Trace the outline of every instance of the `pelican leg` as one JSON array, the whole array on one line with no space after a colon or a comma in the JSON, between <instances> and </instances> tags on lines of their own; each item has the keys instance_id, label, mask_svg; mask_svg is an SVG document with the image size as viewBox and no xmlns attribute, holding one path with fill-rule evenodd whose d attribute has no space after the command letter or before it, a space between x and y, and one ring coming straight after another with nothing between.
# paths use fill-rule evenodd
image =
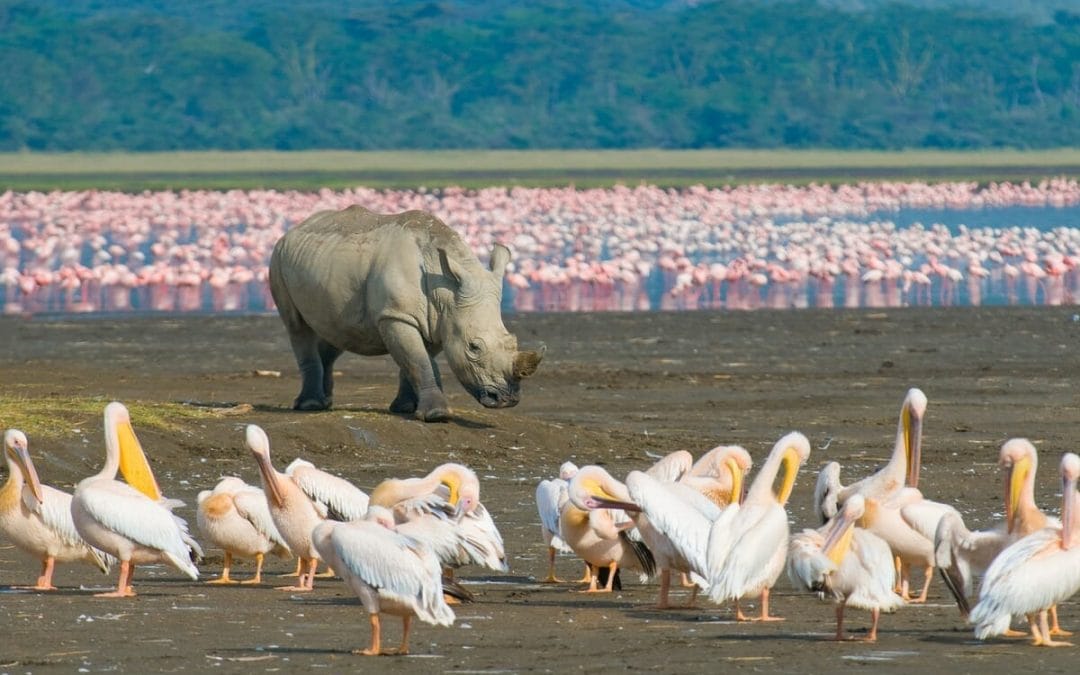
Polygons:
<instances>
[{"instance_id":1,"label":"pelican leg","mask_svg":"<svg viewBox=\"0 0 1080 675\"><path fill-rule=\"evenodd\" d=\"M604 592L612 592L616 572L618 567L618 563L614 561L608 564L609 571L609 575L605 587Z\"/></svg>"},{"instance_id":2,"label":"pelican leg","mask_svg":"<svg viewBox=\"0 0 1080 675\"><path fill-rule=\"evenodd\" d=\"M95 597L132 597L136 595L130 583L135 567L130 561L121 561L118 582L116 591L104 593L95 594Z\"/></svg>"},{"instance_id":3,"label":"pelican leg","mask_svg":"<svg viewBox=\"0 0 1080 675\"><path fill-rule=\"evenodd\" d=\"M547 575L541 583L561 583L561 580L556 577L555 570L555 560L557 551L554 547L548 546L548 570Z\"/></svg>"},{"instance_id":4,"label":"pelican leg","mask_svg":"<svg viewBox=\"0 0 1080 675\"><path fill-rule=\"evenodd\" d=\"M660 585L658 602L655 609L667 609L671 607L669 600L670 582L671 572L669 568L663 568L660 572Z\"/></svg>"},{"instance_id":5,"label":"pelican leg","mask_svg":"<svg viewBox=\"0 0 1080 675\"><path fill-rule=\"evenodd\" d=\"M245 585L258 584L262 583L262 569L264 562L265 555L262 553L256 553L256 570L253 578L239 582Z\"/></svg>"},{"instance_id":6,"label":"pelican leg","mask_svg":"<svg viewBox=\"0 0 1080 675\"><path fill-rule=\"evenodd\" d=\"M372 640L371 645L368 649L362 650L353 650L353 654L369 656L376 655L380 655L381 651L381 634L379 613L373 613L369 615L371 628Z\"/></svg>"},{"instance_id":7,"label":"pelican leg","mask_svg":"<svg viewBox=\"0 0 1080 675\"><path fill-rule=\"evenodd\" d=\"M874 608L876 609L871 610L872 624L868 634L864 640L866 642L877 642L877 633L880 617L880 609Z\"/></svg>"},{"instance_id":8,"label":"pelican leg","mask_svg":"<svg viewBox=\"0 0 1080 675\"><path fill-rule=\"evenodd\" d=\"M904 600L908 602L912 601L910 593L910 570L909 566L903 563L900 563L900 573L898 577L900 585L899 593Z\"/></svg>"},{"instance_id":9,"label":"pelican leg","mask_svg":"<svg viewBox=\"0 0 1080 675\"><path fill-rule=\"evenodd\" d=\"M591 583L593 580L593 573L592 566L587 562L585 562L585 572L583 577L574 583Z\"/></svg>"},{"instance_id":10,"label":"pelican leg","mask_svg":"<svg viewBox=\"0 0 1080 675\"><path fill-rule=\"evenodd\" d=\"M588 570L589 572L587 581L589 585L586 589L580 592L587 593L593 593L598 592L597 583L598 575L592 573L592 566L587 564Z\"/></svg>"},{"instance_id":11,"label":"pelican leg","mask_svg":"<svg viewBox=\"0 0 1080 675\"><path fill-rule=\"evenodd\" d=\"M276 587L277 590L300 592L311 591L313 587L313 578L315 569L318 563L318 558L313 558L309 559L301 558L301 569L306 563L309 569L308 573L301 572L298 577L296 586Z\"/></svg>"},{"instance_id":12,"label":"pelican leg","mask_svg":"<svg viewBox=\"0 0 1080 675\"><path fill-rule=\"evenodd\" d=\"M751 621L752 619L743 613L740 606L739 600L737 597L734 601L735 616L736 620L741 622L746 621Z\"/></svg>"},{"instance_id":13,"label":"pelican leg","mask_svg":"<svg viewBox=\"0 0 1080 675\"><path fill-rule=\"evenodd\" d=\"M1055 641L1050 638L1050 629L1048 621L1048 610L1042 610L1039 614L1039 621L1040 629L1043 639L1039 646L1051 647L1072 646L1072 643L1064 641Z\"/></svg>"},{"instance_id":14,"label":"pelican leg","mask_svg":"<svg viewBox=\"0 0 1080 675\"><path fill-rule=\"evenodd\" d=\"M836 629L836 633L833 639L836 641L841 641L846 640L843 629L843 624L845 605L841 603L836 605L835 611L837 628Z\"/></svg>"},{"instance_id":15,"label":"pelican leg","mask_svg":"<svg viewBox=\"0 0 1080 675\"><path fill-rule=\"evenodd\" d=\"M902 581L903 577L904 567L900 557L894 555L893 560L896 572L895 580L894 593L902 594L903 590Z\"/></svg>"},{"instance_id":16,"label":"pelican leg","mask_svg":"<svg viewBox=\"0 0 1080 675\"><path fill-rule=\"evenodd\" d=\"M396 654L399 655L407 655L409 652L408 642L412 619L412 615L408 615L403 616L403 633L401 642Z\"/></svg>"},{"instance_id":17,"label":"pelican leg","mask_svg":"<svg viewBox=\"0 0 1080 675\"><path fill-rule=\"evenodd\" d=\"M1062 629L1059 624L1058 620L1057 605L1054 605L1048 610L1051 622L1050 631L1050 635L1065 637L1072 636L1073 632Z\"/></svg>"},{"instance_id":18,"label":"pelican leg","mask_svg":"<svg viewBox=\"0 0 1080 675\"><path fill-rule=\"evenodd\" d=\"M218 579L209 580L205 583L210 584L218 585L225 584L234 584L238 582L230 578L230 570L232 563L232 554L226 550L224 557L223 570L221 575Z\"/></svg>"},{"instance_id":19,"label":"pelican leg","mask_svg":"<svg viewBox=\"0 0 1080 675\"><path fill-rule=\"evenodd\" d=\"M926 566L924 570L924 582L919 597L911 600L912 603L925 603L928 596L928 590L933 577L933 566Z\"/></svg>"},{"instance_id":20,"label":"pelican leg","mask_svg":"<svg viewBox=\"0 0 1080 675\"><path fill-rule=\"evenodd\" d=\"M752 620L765 622L778 621L786 620L782 617L772 616L769 613L769 596L770 592L769 588L762 591L761 598L761 612L759 617Z\"/></svg>"},{"instance_id":21,"label":"pelican leg","mask_svg":"<svg viewBox=\"0 0 1080 675\"><path fill-rule=\"evenodd\" d=\"M681 575L681 586L685 588L692 588L697 589L697 585L691 581L687 573L683 572Z\"/></svg>"},{"instance_id":22,"label":"pelican leg","mask_svg":"<svg viewBox=\"0 0 1080 675\"><path fill-rule=\"evenodd\" d=\"M1043 638L1040 631L1036 614L1033 613L1025 615L1028 622L1030 634L1032 639L1031 644L1034 646L1038 646L1042 644Z\"/></svg>"},{"instance_id":23,"label":"pelican leg","mask_svg":"<svg viewBox=\"0 0 1080 675\"><path fill-rule=\"evenodd\" d=\"M56 587L51 583L55 565L55 558L52 556L47 556L42 562L42 572L32 589L39 590L45 591L50 590L56 590Z\"/></svg>"},{"instance_id":24,"label":"pelican leg","mask_svg":"<svg viewBox=\"0 0 1080 675\"><path fill-rule=\"evenodd\" d=\"M325 572L314 575L320 578L332 578L336 576L336 574L332 568L328 566Z\"/></svg>"}]
</instances>

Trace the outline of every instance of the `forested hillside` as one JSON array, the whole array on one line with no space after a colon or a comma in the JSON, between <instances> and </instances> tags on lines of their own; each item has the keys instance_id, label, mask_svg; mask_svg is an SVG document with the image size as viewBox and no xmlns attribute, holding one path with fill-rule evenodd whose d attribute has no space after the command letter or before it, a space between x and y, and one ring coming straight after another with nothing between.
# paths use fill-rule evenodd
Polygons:
<instances>
[{"instance_id":1,"label":"forested hillside","mask_svg":"<svg viewBox=\"0 0 1080 675\"><path fill-rule=\"evenodd\" d=\"M450 148L698 148L725 147L860 148L1080 147L1080 13L1052 0L992 4L922 0L906 5L867 0L671 2L642 0L507 2L370 2L215 0L204 2L0 1L0 150L341 149Z\"/></svg>"}]
</instances>

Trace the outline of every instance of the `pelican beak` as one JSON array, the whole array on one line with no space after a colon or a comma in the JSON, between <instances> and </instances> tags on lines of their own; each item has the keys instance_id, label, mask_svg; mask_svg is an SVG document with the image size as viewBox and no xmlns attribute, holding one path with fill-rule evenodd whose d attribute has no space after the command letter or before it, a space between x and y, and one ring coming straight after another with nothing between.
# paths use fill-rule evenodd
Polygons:
<instances>
[{"instance_id":1,"label":"pelican beak","mask_svg":"<svg viewBox=\"0 0 1080 675\"><path fill-rule=\"evenodd\" d=\"M43 493L41 484L27 447L21 446L15 449L14 457L25 478L26 483L34 497L37 501L39 506L43 504Z\"/></svg>"},{"instance_id":2,"label":"pelican beak","mask_svg":"<svg viewBox=\"0 0 1080 675\"><path fill-rule=\"evenodd\" d=\"M1007 468L1005 479L1005 506L1007 531L1012 533L1014 525L1013 521L1017 506L1020 502L1020 498L1031 464L1030 457L1022 457Z\"/></svg>"},{"instance_id":3,"label":"pelican beak","mask_svg":"<svg viewBox=\"0 0 1080 675\"><path fill-rule=\"evenodd\" d=\"M729 503L736 503L741 504L745 496L744 491L744 478L743 471L739 464L732 458L728 458L725 463L732 477L732 485Z\"/></svg>"},{"instance_id":4,"label":"pelican beak","mask_svg":"<svg viewBox=\"0 0 1080 675\"><path fill-rule=\"evenodd\" d=\"M922 416L909 408L905 409L904 420L904 439L908 466L907 487L917 488L921 469Z\"/></svg>"},{"instance_id":5,"label":"pelican beak","mask_svg":"<svg viewBox=\"0 0 1080 675\"><path fill-rule=\"evenodd\" d=\"M596 508L621 509L628 512L635 513L639 513L641 510L640 506L632 502L621 500L605 495L591 495L591 498Z\"/></svg>"},{"instance_id":6,"label":"pelican beak","mask_svg":"<svg viewBox=\"0 0 1080 675\"><path fill-rule=\"evenodd\" d=\"M842 511L836 516L836 521L828 532L822 552L837 565L840 565L850 548L854 532L855 521Z\"/></svg>"},{"instance_id":7,"label":"pelican beak","mask_svg":"<svg viewBox=\"0 0 1080 675\"><path fill-rule=\"evenodd\" d=\"M119 445L119 468L127 483L154 501L160 501L162 495L147 459L130 422L126 420L116 422L116 432Z\"/></svg>"},{"instance_id":8,"label":"pelican beak","mask_svg":"<svg viewBox=\"0 0 1080 675\"><path fill-rule=\"evenodd\" d=\"M261 452L253 452L270 499L275 507L280 508L284 506L284 496L279 481L277 473L271 464L269 456Z\"/></svg>"},{"instance_id":9,"label":"pelican beak","mask_svg":"<svg viewBox=\"0 0 1080 675\"><path fill-rule=\"evenodd\" d=\"M448 503L454 505L456 513L459 516L466 512L468 505L462 498L460 492L460 482L458 478L451 474L447 474L440 483L448 489Z\"/></svg>"},{"instance_id":10,"label":"pelican beak","mask_svg":"<svg viewBox=\"0 0 1080 675\"><path fill-rule=\"evenodd\" d=\"M781 505L785 505L790 497L801 461L798 453L794 447L788 447L785 451L783 457L783 462L784 474L780 489L776 496L777 500Z\"/></svg>"},{"instance_id":11,"label":"pelican beak","mask_svg":"<svg viewBox=\"0 0 1080 675\"><path fill-rule=\"evenodd\" d=\"M1075 504L1077 497L1077 477L1074 475L1070 475L1063 478L1063 500L1061 521L1062 523L1062 548L1066 550L1070 549L1073 543L1073 531L1075 516Z\"/></svg>"}]
</instances>

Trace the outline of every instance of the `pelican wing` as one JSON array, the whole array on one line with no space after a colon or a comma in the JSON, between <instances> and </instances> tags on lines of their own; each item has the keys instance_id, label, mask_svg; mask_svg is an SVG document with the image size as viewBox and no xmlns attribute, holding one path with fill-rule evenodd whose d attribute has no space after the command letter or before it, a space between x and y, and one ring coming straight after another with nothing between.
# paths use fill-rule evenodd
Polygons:
<instances>
[{"instance_id":1,"label":"pelican wing","mask_svg":"<svg viewBox=\"0 0 1080 675\"><path fill-rule=\"evenodd\" d=\"M788 577L796 587L816 592L823 598L826 589L828 576L837 570L836 564L823 553L824 538L817 530L806 529L791 536L786 566Z\"/></svg>"},{"instance_id":2,"label":"pelican wing","mask_svg":"<svg viewBox=\"0 0 1080 675\"><path fill-rule=\"evenodd\" d=\"M543 480L538 484L536 491L536 504L541 523L545 530L553 535L551 546L565 553L573 553L568 545L561 539L560 532L559 517L562 505L567 499L567 482L561 479Z\"/></svg>"},{"instance_id":3,"label":"pelican wing","mask_svg":"<svg viewBox=\"0 0 1080 675\"><path fill-rule=\"evenodd\" d=\"M737 598L761 576L780 547L786 548L789 535L787 516L783 508L776 504L765 506L753 506L742 509L740 517L735 523L730 549L719 572L714 567L710 567L710 596L716 603Z\"/></svg>"},{"instance_id":4,"label":"pelican wing","mask_svg":"<svg viewBox=\"0 0 1080 675\"><path fill-rule=\"evenodd\" d=\"M462 516L457 522L457 529L465 544L472 552L472 556L477 563L496 571L507 572L509 568L506 557L503 539L486 507L482 504L478 503L472 511Z\"/></svg>"},{"instance_id":5,"label":"pelican wing","mask_svg":"<svg viewBox=\"0 0 1080 675\"><path fill-rule=\"evenodd\" d=\"M706 556L710 530L713 521L720 516L722 510L698 492L674 483L667 483L657 480L645 472L633 471L627 477L626 483L631 499L640 506L654 527L665 536L678 553L691 565L692 570L703 577L708 576Z\"/></svg>"},{"instance_id":6,"label":"pelican wing","mask_svg":"<svg viewBox=\"0 0 1080 675\"><path fill-rule=\"evenodd\" d=\"M438 625L451 625L455 618L453 612L446 604L442 596L441 572L439 560L424 544L414 539L392 531L378 524L365 521L334 525L329 540L330 551L319 550L327 560L334 560L342 565L341 572L353 575L377 590L379 594L413 608L419 618L426 622Z\"/></svg>"},{"instance_id":7,"label":"pelican wing","mask_svg":"<svg viewBox=\"0 0 1080 675\"><path fill-rule=\"evenodd\" d=\"M233 501L239 515L251 523L255 530L264 536L278 547L288 551L288 547L274 523L263 491L258 489L237 491L233 496Z\"/></svg>"},{"instance_id":8,"label":"pelican wing","mask_svg":"<svg viewBox=\"0 0 1080 675\"><path fill-rule=\"evenodd\" d=\"M193 579L198 579L198 570L191 561L193 548L183 520L172 514L169 508L151 500L130 485L110 480L106 485L91 486L80 493L87 514L93 518L104 527L144 547L160 550L176 567Z\"/></svg>"},{"instance_id":9,"label":"pelican wing","mask_svg":"<svg viewBox=\"0 0 1080 675\"><path fill-rule=\"evenodd\" d=\"M326 508L326 517L330 519L345 522L362 518L367 512L369 501L368 495L348 481L316 468L310 463L303 460L295 460L285 471L310 499Z\"/></svg>"},{"instance_id":10,"label":"pelican wing","mask_svg":"<svg viewBox=\"0 0 1080 675\"><path fill-rule=\"evenodd\" d=\"M718 576L738 536L735 528L739 515L742 511L742 506L738 503L733 503L724 508L710 527L706 556L708 574L703 576L711 582L713 576Z\"/></svg>"},{"instance_id":11,"label":"pelican wing","mask_svg":"<svg viewBox=\"0 0 1080 675\"><path fill-rule=\"evenodd\" d=\"M957 519L961 517L958 511L949 505L924 499L917 499L899 508L901 516L910 527L928 540L933 542L941 518L947 514L953 514Z\"/></svg>"},{"instance_id":12,"label":"pelican wing","mask_svg":"<svg viewBox=\"0 0 1080 675\"><path fill-rule=\"evenodd\" d=\"M47 485L42 485L43 502L39 504L28 487L24 485L23 494L24 502L31 511L39 515L42 521L65 545L73 547L84 546L89 550L96 566L104 572L108 572L114 559L107 554L86 544L76 529L71 512L72 495Z\"/></svg>"},{"instance_id":13,"label":"pelican wing","mask_svg":"<svg viewBox=\"0 0 1080 675\"><path fill-rule=\"evenodd\" d=\"M904 604L903 598L894 591L896 573L891 549L885 541L871 532L857 527L854 532L851 550L841 563L836 575L845 576L847 584L853 587L846 599L846 605L869 610L878 609L887 612L891 612Z\"/></svg>"},{"instance_id":14,"label":"pelican wing","mask_svg":"<svg viewBox=\"0 0 1080 675\"><path fill-rule=\"evenodd\" d=\"M968 599L972 592L974 575L985 572L995 557L1010 543L1011 536L1002 529L973 532L968 530L959 514L947 513L940 519L935 535L935 563L964 616L969 615L971 608Z\"/></svg>"}]
</instances>

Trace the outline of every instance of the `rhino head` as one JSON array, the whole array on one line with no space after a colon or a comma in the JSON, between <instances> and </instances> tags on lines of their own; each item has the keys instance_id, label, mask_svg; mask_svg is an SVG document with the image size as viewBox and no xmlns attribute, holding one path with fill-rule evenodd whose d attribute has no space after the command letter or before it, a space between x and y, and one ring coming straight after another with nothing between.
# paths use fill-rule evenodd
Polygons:
<instances>
[{"instance_id":1,"label":"rhino head","mask_svg":"<svg viewBox=\"0 0 1080 675\"><path fill-rule=\"evenodd\" d=\"M443 350L450 368L463 386L481 405L491 408L512 407L520 401L520 381L536 372L546 350L542 345L539 351L519 351L516 337L507 331L502 321L501 308L503 277L510 258L509 249L497 244L492 252L489 270L467 268L451 254L439 248L439 258L445 274L454 290L453 308L441 318L446 321L443 344Z\"/></svg>"}]
</instances>

